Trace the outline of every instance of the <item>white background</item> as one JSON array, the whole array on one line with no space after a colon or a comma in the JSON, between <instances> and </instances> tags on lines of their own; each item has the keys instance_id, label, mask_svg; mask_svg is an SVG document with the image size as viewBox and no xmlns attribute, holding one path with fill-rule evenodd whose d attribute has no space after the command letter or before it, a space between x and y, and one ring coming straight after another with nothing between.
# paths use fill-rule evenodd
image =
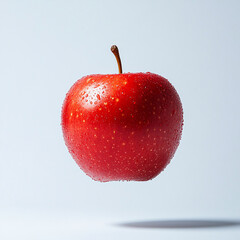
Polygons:
<instances>
[{"instance_id":1,"label":"white background","mask_svg":"<svg viewBox=\"0 0 240 240\"><path fill-rule=\"evenodd\" d=\"M240 157L239 148L240 126L240 93L240 1L178 1L59 1L55 0L33 1L2 1L0 3L0 135L0 239L129 239L165 238L170 239L212 239L216 237L220 239L236 239L240 234L239 227L199 229L143 229L127 228L110 225L118 222L133 221L190 219L194 220L209 219L238 220L240 216ZM92 180L81 171L69 154L63 140L60 123L61 107L66 93L75 81L85 75L96 73L117 73L116 61L109 48L112 44L118 45L122 59L124 72L153 72L166 77L176 88L182 100L184 111L184 127L182 140L175 156L166 170L153 180L148 182L123 182L99 183Z\"/></svg>"}]
</instances>

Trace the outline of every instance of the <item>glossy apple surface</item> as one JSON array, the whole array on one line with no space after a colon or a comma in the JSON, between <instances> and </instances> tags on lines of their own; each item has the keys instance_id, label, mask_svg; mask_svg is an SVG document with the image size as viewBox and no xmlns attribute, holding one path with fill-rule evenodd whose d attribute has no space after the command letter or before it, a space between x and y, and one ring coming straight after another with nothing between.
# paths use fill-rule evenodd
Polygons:
<instances>
[{"instance_id":1,"label":"glossy apple surface","mask_svg":"<svg viewBox=\"0 0 240 240\"><path fill-rule=\"evenodd\" d=\"M181 137L183 121L183 113L181 101L174 87L164 78L158 75L150 73L125 73L123 74L101 75L91 75L84 77L76 82L71 88L67 94L62 109L62 126L65 142L72 156L81 169L88 175L95 180L104 182L108 181L125 180L144 181L152 179L156 176L165 168L172 158L178 146Z\"/></svg>"}]
</instances>

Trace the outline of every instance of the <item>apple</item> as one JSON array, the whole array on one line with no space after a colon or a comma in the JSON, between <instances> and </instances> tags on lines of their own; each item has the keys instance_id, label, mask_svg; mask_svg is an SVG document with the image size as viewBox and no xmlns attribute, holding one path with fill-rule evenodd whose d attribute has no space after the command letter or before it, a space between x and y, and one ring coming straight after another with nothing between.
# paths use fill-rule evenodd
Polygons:
<instances>
[{"instance_id":1,"label":"apple","mask_svg":"<svg viewBox=\"0 0 240 240\"><path fill-rule=\"evenodd\" d=\"M70 153L81 169L89 176L93 179L102 182L122 180L132 181L146 181L154 178L166 167L172 158L179 144L182 132L183 120L183 111L181 102L178 94L168 80L156 74L150 73L122 73L122 68L118 48L114 45L111 49L117 59L119 70L119 74L109 74L103 75L99 74L86 76L77 81L71 88L67 94L62 107L62 127L64 139Z\"/></svg>"}]
</instances>

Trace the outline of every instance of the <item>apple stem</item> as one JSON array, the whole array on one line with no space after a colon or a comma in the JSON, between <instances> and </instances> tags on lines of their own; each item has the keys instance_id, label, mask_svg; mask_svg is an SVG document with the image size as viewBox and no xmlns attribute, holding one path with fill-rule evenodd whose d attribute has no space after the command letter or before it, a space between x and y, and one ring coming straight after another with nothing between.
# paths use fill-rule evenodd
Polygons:
<instances>
[{"instance_id":1,"label":"apple stem","mask_svg":"<svg viewBox=\"0 0 240 240\"><path fill-rule=\"evenodd\" d=\"M111 46L111 50L113 53L116 59L118 64L119 74L122 74L122 66L120 57L118 47L116 45L112 45L114 46Z\"/></svg>"}]
</instances>

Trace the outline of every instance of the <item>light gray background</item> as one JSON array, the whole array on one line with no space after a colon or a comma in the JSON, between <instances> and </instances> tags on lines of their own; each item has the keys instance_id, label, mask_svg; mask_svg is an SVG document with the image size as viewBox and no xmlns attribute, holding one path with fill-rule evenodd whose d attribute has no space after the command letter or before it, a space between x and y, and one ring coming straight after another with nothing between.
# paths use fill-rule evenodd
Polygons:
<instances>
[{"instance_id":1,"label":"light gray background","mask_svg":"<svg viewBox=\"0 0 240 240\"><path fill-rule=\"evenodd\" d=\"M175 231L160 230L148 231L100 226L105 220L110 223L123 221L165 219L238 219L240 215L240 157L239 148L240 126L240 93L240 1L234 1L73 1L46 0L42 1L0 1L0 110L0 224L0 233L1 239L26 239L63 239L94 239L94 233L98 234L98 239L131 239L135 237L139 239L166 237L170 239L186 239L214 237L225 239L231 235L235 238L240 235L239 229L190 231L183 230ZM83 173L74 162L64 145L60 123L61 106L66 93L75 81L85 75L96 73L117 73L117 67L114 57L109 49L112 44L118 45L122 59L124 72L153 72L166 77L176 88L182 100L184 111L184 127L182 140L173 160L163 173L150 182L127 182L99 183L92 180Z\"/></svg>"}]
</instances>

